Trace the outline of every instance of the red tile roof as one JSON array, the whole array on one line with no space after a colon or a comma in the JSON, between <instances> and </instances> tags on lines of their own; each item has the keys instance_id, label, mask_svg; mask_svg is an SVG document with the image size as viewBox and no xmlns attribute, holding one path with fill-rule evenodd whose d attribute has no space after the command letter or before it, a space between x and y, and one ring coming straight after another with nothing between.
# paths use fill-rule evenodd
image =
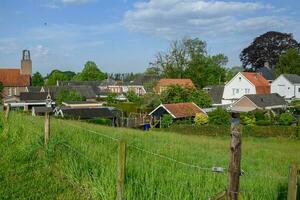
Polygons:
<instances>
[{"instance_id":1,"label":"red tile roof","mask_svg":"<svg viewBox=\"0 0 300 200\"><path fill-rule=\"evenodd\" d=\"M194 85L191 79L161 79L158 81L158 85L161 86L177 85L185 86L190 87L194 87Z\"/></svg>"},{"instance_id":2,"label":"red tile roof","mask_svg":"<svg viewBox=\"0 0 300 200\"><path fill-rule=\"evenodd\" d=\"M0 82L2 82L4 86L15 86L19 87L30 86L30 76L28 75L23 75L20 73L20 69L0 69Z\"/></svg>"},{"instance_id":3,"label":"red tile roof","mask_svg":"<svg viewBox=\"0 0 300 200\"><path fill-rule=\"evenodd\" d=\"M196 113L202 113L206 114L204 111L195 104L191 102L189 103L185 103L167 104L163 104L164 107L177 118L192 117L196 115Z\"/></svg>"},{"instance_id":4,"label":"red tile roof","mask_svg":"<svg viewBox=\"0 0 300 200\"><path fill-rule=\"evenodd\" d=\"M256 94L269 94L270 92L270 84L260 73L248 72L242 72L243 75L254 85L255 85L256 89Z\"/></svg>"}]
</instances>

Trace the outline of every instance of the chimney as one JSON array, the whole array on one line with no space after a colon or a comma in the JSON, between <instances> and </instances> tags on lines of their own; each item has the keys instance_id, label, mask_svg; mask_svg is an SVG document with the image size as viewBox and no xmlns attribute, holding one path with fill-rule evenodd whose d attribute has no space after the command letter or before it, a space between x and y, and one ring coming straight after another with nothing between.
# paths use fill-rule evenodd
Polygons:
<instances>
[{"instance_id":1,"label":"chimney","mask_svg":"<svg viewBox=\"0 0 300 200\"><path fill-rule=\"evenodd\" d=\"M264 64L265 65L263 66L267 68L270 69L269 62L265 62Z\"/></svg>"},{"instance_id":2,"label":"chimney","mask_svg":"<svg viewBox=\"0 0 300 200\"><path fill-rule=\"evenodd\" d=\"M25 75L29 75L32 76L32 62L30 56L30 51L28 50L23 50L21 64L21 71L20 69L21 74Z\"/></svg>"}]
</instances>

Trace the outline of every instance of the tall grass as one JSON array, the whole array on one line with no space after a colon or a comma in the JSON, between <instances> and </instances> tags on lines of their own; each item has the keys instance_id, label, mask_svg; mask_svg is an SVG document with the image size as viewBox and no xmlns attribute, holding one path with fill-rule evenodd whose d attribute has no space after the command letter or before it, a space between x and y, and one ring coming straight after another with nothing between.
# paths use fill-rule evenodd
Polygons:
<instances>
[{"instance_id":1,"label":"tall grass","mask_svg":"<svg viewBox=\"0 0 300 200\"><path fill-rule=\"evenodd\" d=\"M13 193L17 193L16 197L30 199L115 199L116 189L117 142L108 138L109 137L126 139L127 143L126 178L125 185L126 199L206 199L225 189L227 185L227 173L214 173L209 169L214 166L228 167L230 137L210 137L160 132L145 132L129 129L113 128L67 120L62 120L51 118L51 131L49 147L46 151L43 147L43 117L33 117L18 113L12 113L8 133L1 135L0 153L5 156L0 162L0 195L12 200ZM285 199L286 195L289 165L293 162L300 163L300 141L287 139L265 138L256 138L248 137L243 139L242 150L242 168L245 172L241 179L241 192L244 199ZM189 163L202 168L189 166L159 157L141 150L139 148L159 154L168 156L181 162ZM11 185L15 185L12 189L6 190ZM104 137L99 134L109 136Z\"/></svg>"}]
</instances>

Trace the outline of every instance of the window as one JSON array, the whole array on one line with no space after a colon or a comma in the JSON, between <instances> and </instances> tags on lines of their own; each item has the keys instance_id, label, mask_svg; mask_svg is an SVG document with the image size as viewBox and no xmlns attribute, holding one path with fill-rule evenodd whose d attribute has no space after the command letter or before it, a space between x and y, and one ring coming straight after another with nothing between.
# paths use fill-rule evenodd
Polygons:
<instances>
[{"instance_id":1,"label":"window","mask_svg":"<svg viewBox=\"0 0 300 200\"><path fill-rule=\"evenodd\" d=\"M12 96L12 88L9 88L9 92L8 96Z\"/></svg>"},{"instance_id":2,"label":"window","mask_svg":"<svg viewBox=\"0 0 300 200\"><path fill-rule=\"evenodd\" d=\"M246 88L245 90L245 94L249 94L250 93L250 89Z\"/></svg>"},{"instance_id":3,"label":"window","mask_svg":"<svg viewBox=\"0 0 300 200\"><path fill-rule=\"evenodd\" d=\"M239 81L241 81L241 77L239 77Z\"/></svg>"},{"instance_id":4,"label":"window","mask_svg":"<svg viewBox=\"0 0 300 200\"><path fill-rule=\"evenodd\" d=\"M300 92L300 88L298 88L298 92Z\"/></svg>"}]
</instances>

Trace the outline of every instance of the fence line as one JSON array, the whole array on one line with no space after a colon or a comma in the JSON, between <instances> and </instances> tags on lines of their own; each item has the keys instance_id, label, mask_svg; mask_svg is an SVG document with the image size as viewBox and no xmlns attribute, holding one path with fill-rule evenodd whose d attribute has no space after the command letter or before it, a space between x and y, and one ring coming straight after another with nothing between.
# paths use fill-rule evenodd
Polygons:
<instances>
[{"instance_id":1,"label":"fence line","mask_svg":"<svg viewBox=\"0 0 300 200\"><path fill-rule=\"evenodd\" d=\"M132 145L129 145L127 146L140 151L151 155L154 156L167 160L171 161L175 163L183 165L187 167L195 168L200 170L204 170L214 172L222 172L221 171L215 170L214 171L215 167L203 167L198 165L186 163L186 162L179 161L171 157L164 155L153 152L136 146ZM220 169L224 170L226 168L221 167Z\"/></svg>"},{"instance_id":2,"label":"fence line","mask_svg":"<svg viewBox=\"0 0 300 200\"><path fill-rule=\"evenodd\" d=\"M68 122L65 124L69 124L67 125L83 130L97 135L110 139L116 141L120 140L117 138L112 137L105 134L102 134L98 132L85 128L83 128L79 126L72 124Z\"/></svg>"}]
</instances>

